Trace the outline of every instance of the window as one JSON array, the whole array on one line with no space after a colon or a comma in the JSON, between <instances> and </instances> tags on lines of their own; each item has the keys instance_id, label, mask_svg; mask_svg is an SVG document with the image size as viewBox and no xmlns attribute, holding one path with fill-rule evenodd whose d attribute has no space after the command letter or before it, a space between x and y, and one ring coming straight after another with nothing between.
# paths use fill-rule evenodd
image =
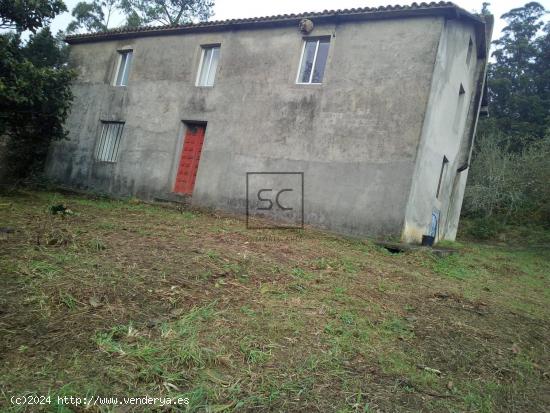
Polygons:
<instances>
[{"instance_id":1,"label":"window","mask_svg":"<svg viewBox=\"0 0 550 413\"><path fill-rule=\"evenodd\" d=\"M443 158L440 174L437 188L436 197L439 198L441 193L441 187L446 168L449 162L445 155Z\"/></svg>"},{"instance_id":2,"label":"window","mask_svg":"<svg viewBox=\"0 0 550 413\"><path fill-rule=\"evenodd\" d=\"M466 63L469 68L471 60L473 49L473 42L471 38L470 37L469 41L467 54Z\"/></svg>"},{"instance_id":3,"label":"window","mask_svg":"<svg viewBox=\"0 0 550 413\"><path fill-rule=\"evenodd\" d=\"M215 77L220 55L220 47L218 44L213 46L202 46L202 54L200 66L197 81L197 86L211 87L214 86Z\"/></svg>"},{"instance_id":4,"label":"window","mask_svg":"<svg viewBox=\"0 0 550 413\"><path fill-rule=\"evenodd\" d=\"M110 162L116 162L118 158L118 155L124 124L123 122L102 122L102 129L96 146L95 155L95 159L99 161Z\"/></svg>"},{"instance_id":5,"label":"window","mask_svg":"<svg viewBox=\"0 0 550 413\"><path fill-rule=\"evenodd\" d=\"M126 50L124 51L119 51L119 55L120 55L118 67L117 74L115 81L115 86L126 86L128 83L129 71L130 71L133 55L133 50Z\"/></svg>"},{"instance_id":6,"label":"window","mask_svg":"<svg viewBox=\"0 0 550 413\"><path fill-rule=\"evenodd\" d=\"M326 37L325 38L313 39L306 39L304 43L302 55L297 79L296 83L301 84L320 84L322 81L326 65L329 50L330 38Z\"/></svg>"},{"instance_id":7,"label":"window","mask_svg":"<svg viewBox=\"0 0 550 413\"><path fill-rule=\"evenodd\" d=\"M460 84L459 91L455 113L453 125L453 131L458 133L462 119L464 103L465 92L464 88L462 84Z\"/></svg>"}]
</instances>

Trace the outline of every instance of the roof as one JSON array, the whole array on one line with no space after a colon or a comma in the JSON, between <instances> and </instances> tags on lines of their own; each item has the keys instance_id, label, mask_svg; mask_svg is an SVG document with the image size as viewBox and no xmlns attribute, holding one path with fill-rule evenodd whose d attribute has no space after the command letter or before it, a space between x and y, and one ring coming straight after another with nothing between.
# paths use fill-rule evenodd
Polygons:
<instances>
[{"instance_id":1,"label":"roof","mask_svg":"<svg viewBox=\"0 0 550 413\"><path fill-rule=\"evenodd\" d=\"M368 7L347 9L327 10L320 12L308 12L297 14L288 14L253 18L233 19L165 26L146 26L135 28L119 28L101 32L71 35L64 38L67 43L72 44L153 36L183 34L193 32L207 32L231 30L249 28L259 28L297 25L300 20L306 18L311 19L315 23L386 19L425 16L444 16L450 18L464 18L484 27L484 21L480 16L470 13L451 2L440 1L442 2L419 3L403 6L398 5L392 6Z\"/></svg>"}]
</instances>

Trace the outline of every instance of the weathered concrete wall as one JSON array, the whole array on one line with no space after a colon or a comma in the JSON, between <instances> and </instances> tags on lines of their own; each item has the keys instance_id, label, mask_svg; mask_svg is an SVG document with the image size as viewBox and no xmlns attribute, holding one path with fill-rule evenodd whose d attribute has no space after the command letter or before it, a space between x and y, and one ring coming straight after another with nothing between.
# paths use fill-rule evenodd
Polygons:
<instances>
[{"instance_id":1,"label":"weathered concrete wall","mask_svg":"<svg viewBox=\"0 0 550 413\"><path fill-rule=\"evenodd\" d=\"M276 28L203 33L81 44L71 46L71 60L81 71L73 89L76 97L68 124L70 141L56 144L50 155L47 169L50 176L68 185L121 195L134 195L145 198L166 197L171 193L182 147L183 120L208 121L193 199L196 204L244 213L245 199L245 173L253 171L304 171L305 191L305 222L334 231L359 235L401 235L422 126L432 83L433 67L444 22L440 16L316 26L311 36L331 35L330 51L322 85L295 85L302 47L303 35L296 28ZM119 160L115 165L93 161L93 151L100 129L100 120L126 121ZM214 88L197 88L195 84L202 44L221 43L221 56ZM128 87L111 87L116 66L117 50L128 46L135 51Z\"/></svg>"},{"instance_id":2,"label":"weathered concrete wall","mask_svg":"<svg viewBox=\"0 0 550 413\"><path fill-rule=\"evenodd\" d=\"M449 239L454 240L468 171L456 172L467 159L461 154L470 140L471 123L476 121L478 113L472 101L478 84L478 74L485 61L477 58L476 51L477 39L473 27L458 20L447 20L441 35L429 101L423 128L406 214L405 226L402 237L404 241L413 243L420 242L423 234L429 234L433 211L439 211L440 217L436 239ZM437 198L437 190L444 155L449 161L442 177L440 194ZM473 44L473 50L469 64L466 60L470 38ZM458 107L460 85L464 90L463 104Z\"/></svg>"}]
</instances>

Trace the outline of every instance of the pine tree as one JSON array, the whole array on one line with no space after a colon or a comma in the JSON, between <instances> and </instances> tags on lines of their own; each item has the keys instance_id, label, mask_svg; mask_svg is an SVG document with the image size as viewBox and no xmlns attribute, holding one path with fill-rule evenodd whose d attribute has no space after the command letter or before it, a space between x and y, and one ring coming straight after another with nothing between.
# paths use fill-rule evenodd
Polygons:
<instances>
[{"instance_id":1,"label":"pine tree","mask_svg":"<svg viewBox=\"0 0 550 413\"><path fill-rule=\"evenodd\" d=\"M501 17L508 22L500 39L493 42L496 48L493 54L495 62L490 65L488 75L488 82L490 94L490 110L493 118L492 123L497 130L514 138L514 149L519 150L523 148L526 140L543 137L548 124L548 101L544 96L544 89L548 84L548 72L543 70L542 66L548 67L548 60L544 58L543 48L549 48L544 43L544 39L536 37L543 24L541 18L545 13L545 8L536 2L531 2L522 7L513 9Z\"/></svg>"}]
</instances>

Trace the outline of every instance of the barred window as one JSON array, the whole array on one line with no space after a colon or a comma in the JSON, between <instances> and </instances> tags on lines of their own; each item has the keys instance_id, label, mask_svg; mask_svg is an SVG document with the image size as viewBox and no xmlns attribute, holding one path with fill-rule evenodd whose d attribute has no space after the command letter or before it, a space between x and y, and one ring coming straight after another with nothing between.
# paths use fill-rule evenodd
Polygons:
<instances>
[{"instance_id":1,"label":"barred window","mask_svg":"<svg viewBox=\"0 0 550 413\"><path fill-rule=\"evenodd\" d=\"M95 152L95 159L99 161L110 162L117 162L119 150L124 124L124 122L108 122L102 121L102 126L101 133L98 139Z\"/></svg>"}]
</instances>

